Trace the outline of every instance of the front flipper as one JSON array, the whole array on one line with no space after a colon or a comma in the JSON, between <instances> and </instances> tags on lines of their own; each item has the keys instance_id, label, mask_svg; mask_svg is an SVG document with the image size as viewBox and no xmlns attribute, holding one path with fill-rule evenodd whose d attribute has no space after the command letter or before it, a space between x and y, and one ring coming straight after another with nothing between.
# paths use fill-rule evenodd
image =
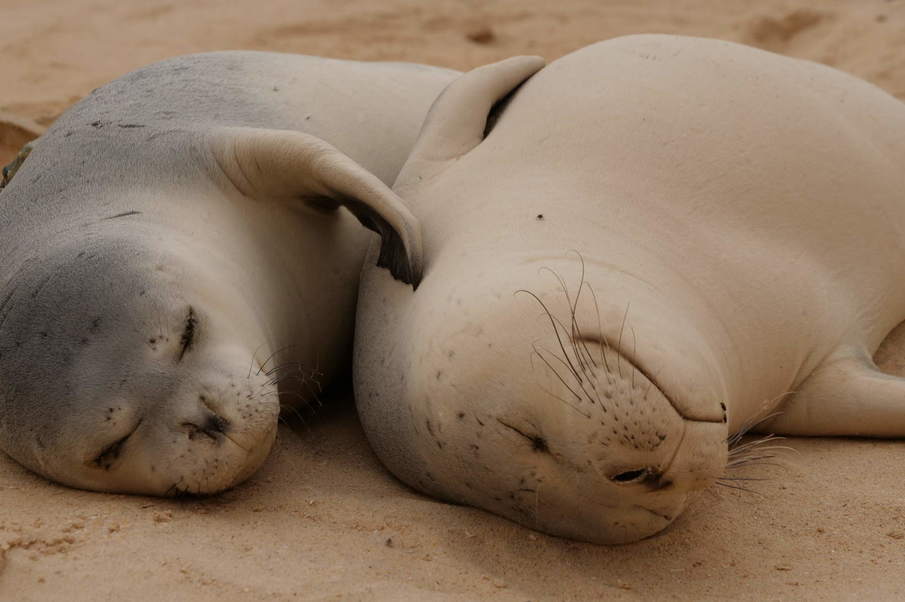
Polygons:
<instances>
[{"instance_id":1,"label":"front flipper","mask_svg":"<svg viewBox=\"0 0 905 602\"><path fill-rule=\"evenodd\" d=\"M880 371L866 352L848 347L831 355L806 379L798 391L780 409L781 415L758 428L758 430L791 435L816 436L850 436L892 438L905 438L905 378L889 375Z\"/></svg>"},{"instance_id":2,"label":"front flipper","mask_svg":"<svg viewBox=\"0 0 905 602\"><path fill-rule=\"evenodd\" d=\"M346 155L320 138L296 131L246 128L223 128L213 133L210 147L219 166L235 187L248 197L275 200L308 200L323 208L345 207L366 227L381 235L382 241L378 265L389 269L396 279L417 286L422 274L422 243L419 223L396 194L378 178Z\"/></svg>"},{"instance_id":3,"label":"front flipper","mask_svg":"<svg viewBox=\"0 0 905 602\"><path fill-rule=\"evenodd\" d=\"M417 141L394 185L394 189L400 190L424 180L443 170L446 165L472 150L484 139L488 124L488 117L495 104L506 97L544 66L544 59L534 56L517 56L471 70L453 81L435 101L426 117Z\"/></svg>"}]
</instances>

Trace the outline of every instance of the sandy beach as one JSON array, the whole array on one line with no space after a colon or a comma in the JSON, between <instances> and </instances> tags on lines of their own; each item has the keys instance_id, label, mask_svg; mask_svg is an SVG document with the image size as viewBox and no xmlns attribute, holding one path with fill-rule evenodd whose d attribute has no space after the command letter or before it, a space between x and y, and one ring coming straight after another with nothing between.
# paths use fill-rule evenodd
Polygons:
<instances>
[{"instance_id":1,"label":"sandy beach","mask_svg":"<svg viewBox=\"0 0 905 602\"><path fill-rule=\"evenodd\" d=\"M759 468L755 494L713 487L699 495L687 512L663 533L634 545L607 547L572 542L533 532L483 511L437 502L407 488L384 470L367 445L357 419L348 383L340 383L327 394L324 407L281 425L278 442L264 467L244 485L210 498L173 500L83 492L51 484L0 454L0 601L84 600L713 600L901 600L905 593L905 441L788 438L781 467ZM593 42L622 34L656 32L717 37L830 64L874 83L905 101L905 1L688 0L652 2L576 0L457 0L260 0L256 2L93 0L0 0L0 111L46 125L92 89L142 65L174 55L220 49L257 49L365 60L403 60L466 69L516 54L539 54L550 60ZM888 371L905 375L905 329L899 328L882 347L876 359ZM16 136L0 137L0 165L16 153Z\"/></svg>"}]
</instances>

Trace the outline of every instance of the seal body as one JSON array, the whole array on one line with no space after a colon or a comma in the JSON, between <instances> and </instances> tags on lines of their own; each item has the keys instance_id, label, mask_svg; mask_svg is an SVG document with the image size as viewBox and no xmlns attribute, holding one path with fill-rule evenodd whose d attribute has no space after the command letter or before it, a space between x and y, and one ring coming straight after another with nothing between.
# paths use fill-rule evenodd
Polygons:
<instances>
[{"instance_id":1,"label":"seal body","mask_svg":"<svg viewBox=\"0 0 905 602\"><path fill-rule=\"evenodd\" d=\"M512 59L462 75L437 101L394 187L424 228L424 278L414 292L373 269L364 274L358 313L355 367L356 402L368 437L386 465L402 480L434 496L481 507L547 533L600 543L627 543L658 532L678 517L691 494L727 476L727 437L776 410L782 413L764 427L779 433L905 437L905 384L876 371L870 357L887 333L905 317L905 171L905 106L871 84L824 66L721 41L645 34L609 40L565 56L545 67L530 57Z\"/></svg>"},{"instance_id":2,"label":"seal body","mask_svg":"<svg viewBox=\"0 0 905 602\"><path fill-rule=\"evenodd\" d=\"M370 236L352 214L390 239L397 209L383 180L391 183L411 148L428 107L455 72L416 65L356 62L258 52L222 52L179 57L141 69L98 89L67 112L37 141L0 195L0 448L30 469L64 484L96 490L156 494L209 493L234 485L252 473L266 457L275 435L280 403L302 403L316 395L348 360L359 271Z\"/></svg>"}]
</instances>

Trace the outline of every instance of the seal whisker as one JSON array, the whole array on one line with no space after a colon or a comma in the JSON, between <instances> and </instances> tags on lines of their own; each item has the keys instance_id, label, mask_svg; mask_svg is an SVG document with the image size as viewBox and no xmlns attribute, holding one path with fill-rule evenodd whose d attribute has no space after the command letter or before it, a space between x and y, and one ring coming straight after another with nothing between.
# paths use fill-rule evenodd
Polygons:
<instances>
[{"instance_id":1,"label":"seal whisker","mask_svg":"<svg viewBox=\"0 0 905 602\"><path fill-rule=\"evenodd\" d=\"M736 455L742 454L749 450L756 448L767 449L772 449L772 447L763 448L764 445L773 441L784 440L786 437L771 435L741 444L737 444L729 449L729 453L730 457ZM792 449L782 446L778 446L787 449Z\"/></svg>"},{"instance_id":2,"label":"seal whisker","mask_svg":"<svg viewBox=\"0 0 905 602\"><path fill-rule=\"evenodd\" d=\"M745 446L756 445L771 439L781 440L786 438L784 436L773 434L775 433L769 433L757 439L742 444L736 443L748 434L745 432L740 431L727 439L727 443L731 443L733 449L738 449Z\"/></svg>"},{"instance_id":3,"label":"seal whisker","mask_svg":"<svg viewBox=\"0 0 905 602\"><path fill-rule=\"evenodd\" d=\"M625 312L624 313L617 340L617 349L622 349L622 339L630 307L630 303L627 303ZM621 369L621 354L617 352L616 356L617 360L617 370L621 379L623 377Z\"/></svg>"},{"instance_id":4,"label":"seal whisker","mask_svg":"<svg viewBox=\"0 0 905 602\"><path fill-rule=\"evenodd\" d=\"M538 347L535 343L534 350L535 354L550 368L564 386L574 395L576 399L580 400L581 396L572 388L546 358L540 352L540 350L548 352L554 358L566 365L566 362L553 353L545 349Z\"/></svg>"},{"instance_id":5,"label":"seal whisker","mask_svg":"<svg viewBox=\"0 0 905 602\"><path fill-rule=\"evenodd\" d=\"M554 316L548 311L548 316L551 320L565 358L564 360L548 350L549 353L563 363L568 368L575 378L585 395L593 404L595 397L599 403L599 392L597 391L596 376L594 372L588 368L587 362L582 359L580 348L578 346L577 339L584 341L579 329L577 333L573 327L572 333L568 335L569 342L580 368L581 372L586 376L584 380L569 358L569 355L564 346L560 337L558 328L561 327L564 332L569 332L565 325L558 317ZM585 384L586 379L594 391L594 396L586 389ZM575 321L573 316L573 325Z\"/></svg>"},{"instance_id":6,"label":"seal whisker","mask_svg":"<svg viewBox=\"0 0 905 602\"><path fill-rule=\"evenodd\" d=\"M251 378L251 374L254 365L257 360L257 354L260 349L267 343L263 339L255 348L252 355L247 376L247 380ZM263 365L259 364L259 368L263 368Z\"/></svg>"},{"instance_id":7,"label":"seal whisker","mask_svg":"<svg viewBox=\"0 0 905 602\"><path fill-rule=\"evenodd\" d=\"M716 481L715 484L719 486L741 491L743 492L752 494L760 497L764 497L764 495L756 491L749 488L720 481Z\"/></svg>"},{"instance_id":8,"label":"seal whisker","mask_svg":"<svg viewBox=\"0 0 905 602\"><path fill-rule=\"evenodd\" d=\"M302 366L301 362L297 361L288 361L281 364L276 364L269 368L262 370L263 374L268 377L290 368L294 367L300 370Z\"/></svg>"},{"instance_id":9,"label":"seal whisker","mask_svg":"<svg viewBox=\"0 0 905 602\"><path fill-rule=\"evenodd\" d=\"M515 292L515 294L522 293L528 294L532 297L539 303L549 319L554 330L556 337L565 359L569 366L570 370L576 378L580 380L580 376L568 356L561 338L556 324L556 320L551 312L543 301L533 292L524 289L520 289Z\"/></svg>"},{"instance_id":10,"label":"seal whisker","mask_svg":"<svg viewBox=\"0 0 905 602\"><path fill-rule=\"evenodd\" d=\"M260 365L259 370L257 374L259 374L266 368L267 364L279 354L284 352L297 346L298 345L290 343L282 347L277 349L270 354Z\"/></svg>"}]
</instances>

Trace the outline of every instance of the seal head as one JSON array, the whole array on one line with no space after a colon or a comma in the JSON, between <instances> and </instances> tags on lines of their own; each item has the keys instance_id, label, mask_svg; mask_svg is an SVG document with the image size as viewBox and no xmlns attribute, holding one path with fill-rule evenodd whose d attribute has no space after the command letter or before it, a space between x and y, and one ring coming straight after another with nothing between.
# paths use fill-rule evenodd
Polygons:
<instances>
[{"instance_id":1,"label":"seal head","mask_svg":"<svg viewBox=\"0 0 905 602\"><path fill-rule=\"evenodd\" d=\"M14 457L33 470L65 484L87 489L149 494L209 493L232 486L250 475L263 462L275 437L279 403L276 384L253 356L256 350L265 359L270 351L249 347L243 341L263 341L263 325L254 321L255 313L238 294L223 294L223 283L207 277L202 265L187 266L185 252L177 259L127 241L107 239L102 242L60 250L24 271L4 303L0 382L9 383L0 393L0 433Z\"/></svg>"}]
</instances>

